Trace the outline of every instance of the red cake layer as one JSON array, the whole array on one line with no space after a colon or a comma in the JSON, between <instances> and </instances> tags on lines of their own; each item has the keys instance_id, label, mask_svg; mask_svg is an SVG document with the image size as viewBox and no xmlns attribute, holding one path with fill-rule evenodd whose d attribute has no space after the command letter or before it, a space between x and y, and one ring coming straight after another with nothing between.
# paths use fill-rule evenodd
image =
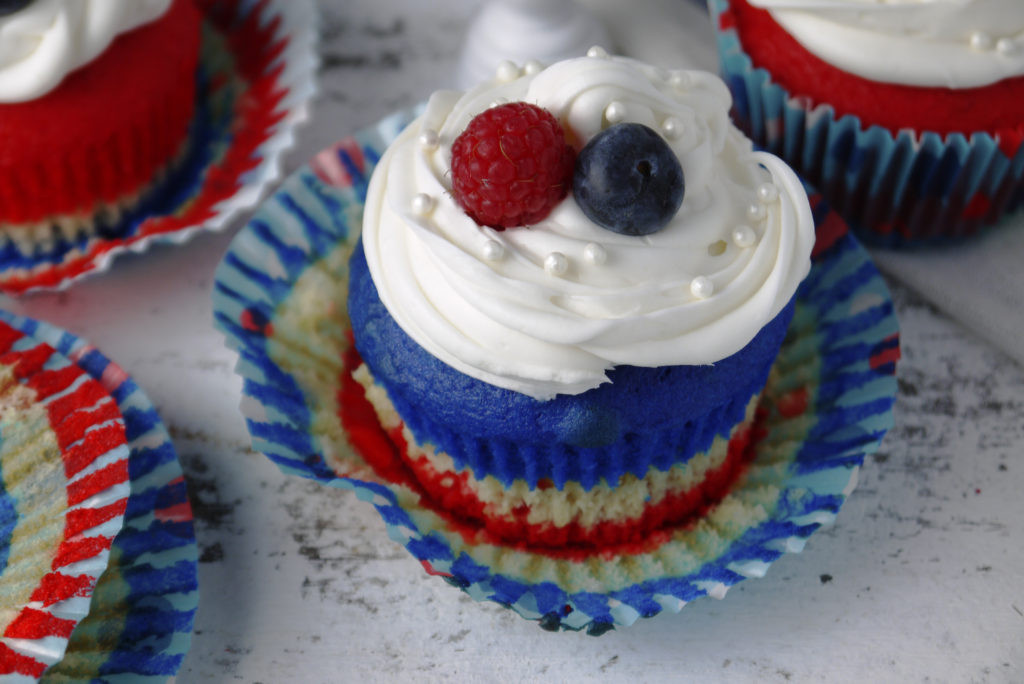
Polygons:
<instances>
[{"instance_id":1,"label":"red cake layer","mask_svg":"<svg viewBox=\"0 0 1024 684\"><path fill-rule=\"evenodd\" d=\"M984 131L999 136L1003 150L1015 151L1024 136L1024 76L1008 79L983 87L959 89L911 86L873 81L838 69L807 51L775 21L767 10L751 7L746 0L730 0L730 10L721 15L722 29L735 25L743 50L751 57L754 66L769 71L773 80L795 96L808 98L814 104L829 104L841 115L849 114L859 117L866 126L879 125L894 132L906 128L941 133Z\"/></svg>"},{"instance_id":2,"label":"red cake layer","mask_svg":"<svg viewBox=\"0 0 1024 684\"><path fill-rule=\"evenodd\" d=\"M168 12L158 20L119 37L99 58L68 76L56 89L36 100L20 103L0 104L0 223L32 224L57 215L91 214L101 204L114 205L140 192L175 157L185 140L194 109L196 67L198 62L201 16L191 0L175 0Z\"/></svg>"},{"instance_id":3,"label":"red cake layer","mask_svg":"<svg viewBox=\"0 0 1024 684\"><path fill-rule=\"evenodd\" d=\"M485 504L469 484L470 472L439 471L424 457L412 458L400 427L388 431L388 435L424 491L442 508L461 518L474 521L495 537L511 544L524 543L532 547L555 547L578 546L599 548L633 542L647 537L666 527L674 527L704 513L724 497L752 458L757 429L756 425L738 430L729 443L726 459L717 467L710 469L699 484L684 490L671 492L658 502L647 504L639 517L616 520L606 520L590 525L584 525L574 520L562 526L548 522L530 522L531 510L526 504L516 507L510 516L490 515Z\"/></svg>"},{"instance_id":4,"label":"red cake layer","mask_svg":"<svg viewBox=\"0 0 1024 684\"><path fill-rule=\"evenodd\" d=\"M451 527L470 543L488 543L526 549L551 557L582 560L596 553L644 553L662 544L666 536L698 519L725 496L756 454L756 446L764 436L762 422L765 416L759 411L752 426L738 433L730 443L727 461L711 472L702 485L666 498L661 504L650 507L641 520L628 520L602 523L585 529L578 526L559 529L549 525L532 525L520 520L499 520L480 515L479 503L464 488L442 493L445 488L405 458L408 451L400 426L386 431L380 424L362 386L352 378L352 373L362 362L353 345L345 354L338 395L339 416L352 446L381 479L407 487L419 495L422 504L446 520Z\"/></svg>"}]
</instances>

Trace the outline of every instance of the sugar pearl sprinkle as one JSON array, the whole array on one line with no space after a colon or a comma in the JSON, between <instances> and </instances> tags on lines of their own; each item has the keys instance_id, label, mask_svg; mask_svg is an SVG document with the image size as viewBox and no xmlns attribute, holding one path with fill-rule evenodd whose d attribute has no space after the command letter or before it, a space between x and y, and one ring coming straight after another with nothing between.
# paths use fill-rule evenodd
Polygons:
<instances>
[{"instance_id":1,"label":"sugar pearl sprinkle","mask_svg":"<svg viewBox=\"0 0 1024 684\"><path fill-rule=\"evenodd\" d=\"M568 258L563 254L559 252L552 252L547 255L544 260L544 268L547 273L558 276L563 275L568 271L569 265Z\"/></svg>"},{"instance_id":2,"label":"sugar pearl sprinkle","mask_svg":"<svg viewBox=\"0 0 1024 684\"><path fill-rule=\"evenodd\" d=\"M685 71L673 71L669 78L669 83L676 88L683 89L689 88L692 84L692 79L689 73Z\"/></svg>"},{"instance_id":3,"label":"sugar pearl sprinkle","mask_svg":"<svg viewBox=\"0 0 1024 684\"><path fill-rule=\"evenodd\" d=\"M757 240L757 236L754 230L750 226L741 225L733 229L732 234L732 239L735 245L741 248L747 248L753 246Z\"/></svg>"},{"instance_id":4,"label":"sugar pearl sprinkle","mask_svg":"<svg viewBox=\"0 0 1024 684\"><path fill-rule=\"evenodd\" d=\"M1018 44L1012 38L1001 38L995 43L995 48L1001 55L1015 55L1018 51Z\"/></svg>"},{"instance_id":5,"label":"sugar pearl sprinkle","mask_svg":"<svg viewBox=\"0 0 1024 684\"><path fill-rule=\"evenodd\" d=\"M625 120L627 112L626 107L622 102L614 101L607 105L604 112L605 117L609 123L614 124L619 123Z\"/></svg>"},{"instance_id":6,"label":"sugar pearl sprinkle","mask_svg":"<svg viewBox=\"0 0 1024 684\"><path fill-rule=\"evenodd\" d=\"M487 240L483 246L483 255L486 260L493 262L500 261L504 256L505 250L502 244L494 240Z\"/></svg>"},{"instance_id":7,"label":"sugar pearl sprinkle","mask_svg":"<svg viewBox=\"0 0 1024 684\"><path fill-rule=\"evenodd\" d=\"M992 37L988 34L982 31L973 31L969 37L969 43L971 48L978 51L983 51L992 49L994 42Z\"/></svg>"},{"instance_id":8,"label":"sugar pearl sprinkle","mask_svg":"<svg viewBox=\"0 0 1024 684\"><path fill-rule=\"evenodd\" d=\"M769 204L775 202L778 198L779 195L777 187L773 184L769 183L762 183L756 190L757 199L762 203Z\"/></svg>"},{"instance_id":9,"label":"sugar pearl sprinkle","mask_svg":"<svg viewBox=\"0 0 1024 684\"><path fill-rule=\"evenodd\" d=\"M414 213L420 216L424 216L430 213L433 209L435 205L434 198L427 194L423 193L418 193L412 198L411 207Z\"/></svg>"},{"instance_id":10,"label":"sugar pearl sprinkle","mask_svg":"<svg viewBox=\"0 0 1024 684\"><path fill-rule=\"evenodd\" d=\"M520 74L520 70L518 66L512 62L505 60L498 64L496 72L497 79L501 81L510 81L518 78Z\"/></svg>"},{"instance_id":11,"label":"sugar pearl sprinkle","mask_svg":"<svg viewBox=\"0 0 1024 684\"><path fill-rule=\"evenodd\" d=\"M601 265L607 262L607 252L602 246L595 243L588 243L584 249L584 259L589 263L595 265Z\"/></svg>"},{"instance_id":12,"label":"sugar pearl sprinkle","mask_svg":"<svg viewBox=\"0 0 1024 684\"><path fill-rule=\"evenodd\" d=\"M525 74L530 75L535 75L544 69L544 67L542 63L536 60L528 60L524 65L523 70Z\"/></svg>"},{"instance_id":13,"label":"sugar pearl sprinkle","mask_svg":"<svg viewBox=\"0 0 1024 684\"><path fill-rule=\"evenodd\" d=\"M432 150L437 148L440 144L439 134L435 130L429 129L424 129L419 135L418 140L421 147L427 150Z\"/></svg>"},{"instance_id":14,"label":"sugar pearl sprinkle","mask_svg":"<svg viewBox=\"0 0 1024 684\"><path fill-rule=\"evenodd\" d=\"M765 217L767 212L763 204L759 203L752 203L747 207L746 212L747 218L752 221L762 221Z\"/></svg>"},{"instance_id":15,"label":"sugar pearl sprinkle","mask_svg":"<svg viewBox=\"0 0 1024 684\"><path fill-rule=\"evenodd\" d=\"M670 116L663 121L661 126L663 134L667 139L674 140L680 138L683 132L683 124L678 118Z\"/></svg>"},{"instance_id":16,"label":"sugar pearl sprinkle","mask_svg":"<svg viewBox=\"0 0 1024 684\"><path fill-rule=\"evenodd\" d=\"M690 288L692 294L699 299L705 299L711 296L714 291L714 286L711 280L703 276L698 276L691 281Z\"/></svg>"},{"instance_id":17,"label":"sugar pearl sprinkle","mask_svg":"<svg viewBox=\"0 0 1024 684\"><path fill-rule=\"evenodd\" d=\"M608 53L604 48L600 46L591 46L587 52L587 56L593 58L608 58Z\"/></svg>"}]
</instances>

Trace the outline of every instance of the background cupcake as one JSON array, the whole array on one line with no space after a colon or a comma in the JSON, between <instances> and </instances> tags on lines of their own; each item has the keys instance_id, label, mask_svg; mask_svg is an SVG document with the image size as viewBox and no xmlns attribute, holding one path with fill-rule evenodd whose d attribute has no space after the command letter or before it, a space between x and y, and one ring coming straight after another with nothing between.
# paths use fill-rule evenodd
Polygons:
<instances>
[{"instance_id":1,"label":"background cupcake","mask_svg":"<svg viewBox=\"0 0 1024 684\"><path fill-rule=\"evenodd\" d=\"M0 236L17 243L23 253L31 254L34 247L91 235L117 237L109 234L123 212L135 206L184 151L194 110L196 68L199 55L200 14L191 0L20 0L0 4Z\"/></svg>"},{"instance_id":2,"label":"background cupcake","mask_svg":"<svg viewBox=\"0 0 1024 684\"><path fill-rule=\"evenodd\" d=\"M821 191L863 237L876 244L893 245L941 240L969 235L1019 207L1024 193L1024 152L1024 46L1019 35L1024 27L1024 6L1014 0L881 4L860 0L799 3L788 0L710 0L723 72L735 98L735 118L756 142L783 157Z\"/></svg>"}]
</instances>

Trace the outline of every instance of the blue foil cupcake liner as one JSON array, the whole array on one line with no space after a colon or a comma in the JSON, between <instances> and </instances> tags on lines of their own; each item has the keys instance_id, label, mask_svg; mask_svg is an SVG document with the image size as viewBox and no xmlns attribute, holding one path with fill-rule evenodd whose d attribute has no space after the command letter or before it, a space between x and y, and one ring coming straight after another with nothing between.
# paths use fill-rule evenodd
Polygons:
<instances>
[{"instance_id":1,"label":"blue foil cupcake liner","mask_svg":"<svg viewBox=\"0 0 1024 684\"><path fill-rule=\"evenodd\" d=\"M569 555L504 545L473 534L395 474L379 471L361 456L339 420L339 390L344 357L351 347L347 310L348 260L359 235L368 176L381 153L416 112L402 112L326 150L288 179L235 238L217 271L213 297L215 322L239 357L236 371L244 378L242 406L255 449L267 455L284 472L352 491L378 509L391 537L406 548L430 574L439 575L474 598L499 602L548 629L585 629L593 635L666 611L678 612L686 602L705 596L721 598L729 587L747 577L760 577L782 553L800 551L814 530L832 521L854 485L865 454L873 452L892 423L898 341L897 324L887 288L864 250L818 196L812 202L819 233L812 270L797 295L794 319L765 391L766 433L744 475L715 507L685 525L660 531L640 549L597 549Z\"/></svg>"},{"instance_id":2,"label":"blue foil cupcake liner","mask_svg":"<svg viewBox=\"0 0 1024 684\"><path fill-rule=\"evenodd\" d=\"M0 310L0 319L34 339L46 343L70 359L105 388L115 400L124 420L128 447L129 492L123 526L111 545L110 561L93 592L88 613L72 633L64 657L44 673L41 682L117 681L162 682L176 674L189 648L195 613L198 607L197 550L190 507L183 474L169 435L149 399L124 371L83 340L49 324Z\"/></svg>"},{"instance_id":3,"label":"blue foil cupcake liner","mask_svg":"<svg viewBox=\"0 0 1024 684\"><path fill-rule=\"evenodd\" d=\"M810 107L806 100L792 95L773 80L767 70L754 67L733 26L723 29L722 15L730 9L729 0L709 0L710 17L716 32L722 75L734 96L733 114L738 126L758 145L782 158L823 194L863 241L876 246L895 247L945 243L970 236L1024 205L1024 145L1010 158L1000 150L997 140L984 132L943 135L902 129L896 135L881 126L866 126L854 115L839 116L826 104Z\"/></svg>"}]
</instances>

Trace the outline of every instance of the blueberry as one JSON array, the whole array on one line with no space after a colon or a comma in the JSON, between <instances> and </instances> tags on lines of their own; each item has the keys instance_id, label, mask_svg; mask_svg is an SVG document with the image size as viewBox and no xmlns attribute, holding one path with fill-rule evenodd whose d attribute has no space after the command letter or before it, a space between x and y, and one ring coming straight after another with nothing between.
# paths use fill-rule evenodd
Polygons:
<instances>
[{"instance_id":1,"label":"blueberry","mask_svg":"<svg viewBox=\"0 0 1024 684\"><path fill-rule=\"evenodd\" d=\"M35 0L0 0L0 17L12 14L21 10L31 4Z\"/></svg>"},{"instance_id":2,"label":"blueberry","mask_svg":"<svg viewBox=\"0 0 1024 684\"><path fill-rule=\"evenodd\" d=\"M670 221L682 203L685 187L683 172L679 160L662 137L649 127L635 123L620 123L612 126L595 135L579 153L574 171L573 190L576 201L587 217L602 227L617 233L629 235L645 235L658 231Z\"/></svg>"}]
</instances>

